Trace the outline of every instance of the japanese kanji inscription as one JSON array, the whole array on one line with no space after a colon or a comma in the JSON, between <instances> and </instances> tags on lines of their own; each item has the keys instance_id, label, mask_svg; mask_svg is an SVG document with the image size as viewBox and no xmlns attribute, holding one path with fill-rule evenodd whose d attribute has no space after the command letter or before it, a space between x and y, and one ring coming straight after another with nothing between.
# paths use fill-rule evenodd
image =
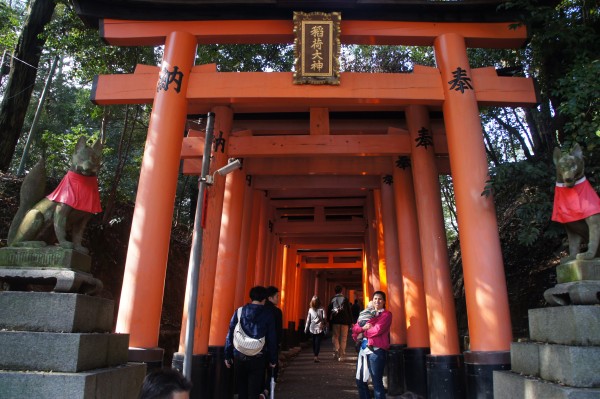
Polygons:
<instances>
[{"instance_id":1,"label":"japanese kanji inscription","mask_svg":"<svg viewBox=\"0 0 600 399\"><path fill-rule=\"evenodd\" d=\"M294 12L295 54L296 58L293 84L324 84L339 85L340 28L341 14L336 12L328 13L314 12L310 13Z\"/></svg>"}]
</instances>

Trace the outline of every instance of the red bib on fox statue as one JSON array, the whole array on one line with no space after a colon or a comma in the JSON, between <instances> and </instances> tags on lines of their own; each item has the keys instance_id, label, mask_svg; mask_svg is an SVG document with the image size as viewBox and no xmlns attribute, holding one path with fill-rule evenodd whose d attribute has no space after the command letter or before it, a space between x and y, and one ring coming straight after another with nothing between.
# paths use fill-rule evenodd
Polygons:
<instances>
[{"instance_id":1,"label":"red bib on fox statue","mask_svg":"<svg viewBox=\"0 0 600 399\"><path fill-rule=\"evenodd\" d=\"M556 182L552 220L562 223L566 223L584 219L592 215L600 213L600 199L586 178L583 177L577 181L573 187L568 187L563 183Z\"/></svg>"},{"instance_id":2,"label":"red bib on fox statue","mask_svg":"<svg viewBox=\"0 0 600 399\"><path fill-rule=\"evenodd\" d=\"M66 204L77 210L93 213L98 213L102 211L101 206L99 193L97 176L86 176L78 174L72 171L68 171L56 189L50 194L46 198L52 201Z\"/></svg>"}]
</instances>

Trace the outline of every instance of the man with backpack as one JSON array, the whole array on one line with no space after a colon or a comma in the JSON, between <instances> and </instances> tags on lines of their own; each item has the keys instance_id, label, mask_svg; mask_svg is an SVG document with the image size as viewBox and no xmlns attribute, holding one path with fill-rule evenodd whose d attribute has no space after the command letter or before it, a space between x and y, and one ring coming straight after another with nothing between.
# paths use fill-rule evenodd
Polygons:
<instances>
[{"instance_id":1,"label":"man with backpack","mask_svg":"<svg viewBox=\"0 0 600 399\"><path fill-rule=\"evenodd\" d=\"M271 367L275 367L277 363L277 335L274 315L271 309L264 307L267 296L266 287L256 286L249 291L251 302L236 310L231 319L225 345L225 365L229 368L235 361L238 378L238 399L263 399L264 374L267 361Z\"/></svg>"},{"instance_id":2,"label":"man with backpack","mask_svg":"<svg viewBox=\"0 0 600 399\"><path fill-rule=\"evenodd\" d=\"M333 296L329 304L328 308L329 322L331 326L332 336L332 340L334 348L334 352L333 357L337 360L342 362L345 358L346 346L349 328L352 324L352 315L350 305L348 300L342 293L342 286L338 285L335 288L335 296Z\"/></svg>"}]
</instances>

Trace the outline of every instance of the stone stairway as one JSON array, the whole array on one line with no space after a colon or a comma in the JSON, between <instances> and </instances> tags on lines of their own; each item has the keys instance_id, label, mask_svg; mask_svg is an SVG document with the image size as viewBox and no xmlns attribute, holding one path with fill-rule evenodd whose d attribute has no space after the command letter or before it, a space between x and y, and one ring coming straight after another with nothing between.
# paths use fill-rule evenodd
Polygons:
<instances>
[{"instance_id":1,"label":"stone stairway","mask_svg":"<svg viewBox=\"0 0 600 399\"><path fill-rule=\"evenodd\" d=\"M146 372L146 365L137 363L127 363L129 335L111 333L113 318L113 302L107 299L72 293L32 292L0 291L0 397L4 399L54 399L58 398L81 399L129 399L137 397Z\"/></svg>"}]
</instances>

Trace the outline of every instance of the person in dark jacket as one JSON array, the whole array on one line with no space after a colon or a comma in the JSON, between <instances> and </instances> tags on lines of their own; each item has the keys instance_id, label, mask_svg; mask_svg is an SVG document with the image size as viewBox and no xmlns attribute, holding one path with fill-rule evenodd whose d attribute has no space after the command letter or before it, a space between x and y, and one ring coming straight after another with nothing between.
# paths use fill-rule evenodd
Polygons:
<instances>
[{"instance_id":1,"label":"person in dark jacket","mask_svg":"<svg viewBox=\"0 0 600 399\"><path fill-rule=\"evenodd\" d=\"M336 360L343 361L345 358L346 347L349 327L352 325L352 317L351 308L348 300L342 293L342 286L338 285L335 288L335 296L332 297L328 307L329 322L331 327L334 350L333 356Z\"/></svg>"},{"instance_id":2,"label":"person in dark jacket","mask_svg":"<svg viewBox=\"0 0 600 399\"><path fill-rule=\"evenodd\" d=\"M281 309L278 306L280 298L279 289L274 286L270 286L266 288L267 290L267 299L264 306L273 312L275 319L275 323L277 335L277 356L279 356L279 351L281 350L281 346L283 333L283 318ZM270 385L270 381L272 376L277 380L279 366L278 361L276 367L274 368L267 366L265 384L263 394L268 397Z\"/></svg>"},{"instance_id":3,"label":"person in dark jacket","mask_svg":"<svg viewBox=\"0 0 600 399\"><path fill-rule=\"evenodd\" d=\"M267 291L265 287L255 286L249 291L251 302L242 307L240 324L244 332L251 337L257 339L265 337L265 344L260 352L254 356L244 355L234 348L233 341L234 330L238 322L237 309L233 315L230 322L225 344L225 365L229 368L235 361L238 378L238 399L255 399L264 397L263 393L265 369L267 361L271 367L275 367L277 363L277 336L274 313L270 309L264 306L267 298Z\"/></svg>"}]
</instances>

